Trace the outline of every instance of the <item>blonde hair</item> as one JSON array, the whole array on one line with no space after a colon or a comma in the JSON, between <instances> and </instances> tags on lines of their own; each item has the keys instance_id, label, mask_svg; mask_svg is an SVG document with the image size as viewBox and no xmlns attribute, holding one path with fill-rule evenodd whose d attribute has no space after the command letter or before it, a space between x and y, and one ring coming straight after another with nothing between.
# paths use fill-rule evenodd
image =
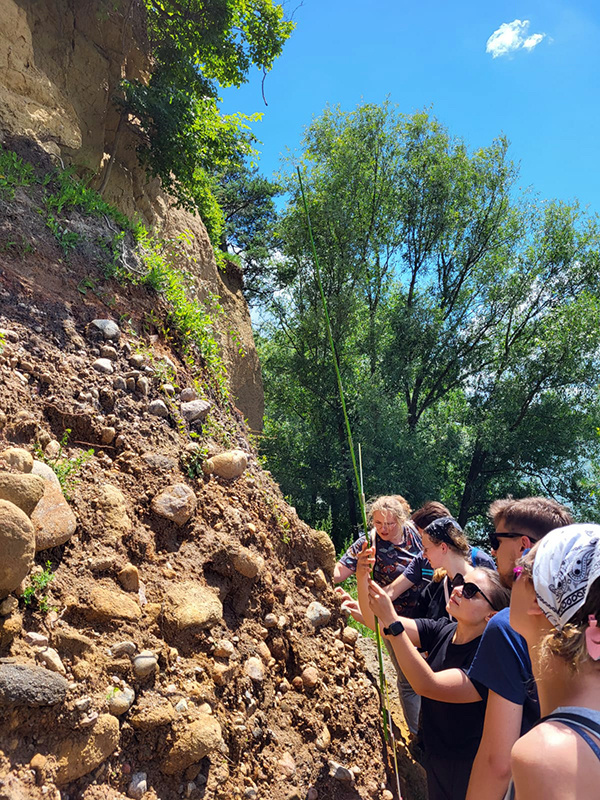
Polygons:
<instances>
[{"instance_id":1,"label":"blonde hair","mask_svg":"<svg viewBox=\"0 0 600 800\"><path fill-rule=\"evenodd\" d=\"M591 585L586 601L569 622L565 624L561 630L554 628L544 637L540 644L540 650L543 662L551 656L556 656L567 662L573 674L578 672L584 662L591 661L587 651L585 633L589 623L589 616L594 616L600 625L600 578L597 578ZM533 566L537 548L537 544L524 556L516 564L523 567L523 575L533 584ZM600 662L591 662L596 668L600 671Z\"/></svg>"},{"instance_id":2,"label":"blonde hair","mask_svg":"<svg viewBox=\"0 0 600 800\"><path fill-rule=\"evenodd\" d=\"M368 504L368 519L369 525L373 525L373 514L378 511L386 513L391 513L396 519L398 524L402 525L408 520L410 513L410 507L404 498L398 494L393 496L383 496L370 500Z\"/></svg>"}]
</instances>

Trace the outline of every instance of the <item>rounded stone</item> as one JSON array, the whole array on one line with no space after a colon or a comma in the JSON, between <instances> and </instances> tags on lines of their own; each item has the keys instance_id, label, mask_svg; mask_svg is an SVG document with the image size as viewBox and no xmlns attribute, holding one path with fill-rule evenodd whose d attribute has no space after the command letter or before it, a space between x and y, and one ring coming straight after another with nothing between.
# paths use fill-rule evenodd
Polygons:
<instances>
[{"instance_id":1,"label":"rounded stone","mask_svg":"<svg viewBox=\"0 0 600 800\"><path fill-rule=\"evenodd\" d=\"M183 729L172 746L162 766L162 770L165 774L170 775L183 771L193 764L197 763L210 753L218 748L221 742L221 728L217 720L212 715L202 714L200 718Z\"/></svg>"},{"instance_id":2,"label":"rounded stone","mask_svg":"<svg viewBox=\"0 0 600 800\"><path fill-rule=\"evenodd\" d=\"M21 706L32 707L51 706L65 700L68 685L67 680L60 675L41 667L22 664L5 663L0 665L0 706Z\"/></svg>"},{"instance_id":3,"label":"rounded stone","mask_svg":"<svg viewBox=\"0 0 600 800\"><path fill-rule=\"evenodd\" d=\"M158 661L156 656L152 651L144 650L139 653L133 660L133 667L135 674L139 677L146 677L154 673L158 665Z\"/></svg>"},{"instance_id":4,"label":"rounded stone","mask_svg":"<svg viewBox=\"0 0 600 800\"><path fill-rule=\"evenodd\" d=\"M196 496L192 489L186 484L180 483L168 487L154 497L151 503L152 510L157 514L173 522L178 526L182 526L192 517L195 512L197 504Z\"/></svg>"},{"instance_id":5,"label":"rounded stone","mask_svg":"<svg viewBox=\"0 0 600 800\"><path fill-rule=\"evenodd\" d=\"M106 358L97 358L92 364L93 369L102 374L112 374L114 370L113 364L111 360Z\"/></svg>"},{"instance_id":6,"label":"rounded stone","mask_svg":"<svg viewBox=\"0 0 600 800\"><path fill-rule=\"evenodd\" d=\"M304 669L301 675L303 685L305 688L312 689L316 687L320 681L320 676L319 672L315 667L309 666Z\"/></svg>"},{"instance_id":7,"label":"rounded stone","mask_svg":"<svg viewBox=\"0 0 600 800\"><path fill-rule=\"evenodd\" d=\"M312 625L316 628L326 625L331 620L331 612L324 606L320 603L313 601L308 607L306 611L306 617Z\"/></svg>"},{"instance_id":8,"label":"rounded stone","mask_svg":"<svg viewBox=\"0 0 600 800\"><path fill-rule=\"evenodd\" d=\"M82 732L60 742L55 751L57 763L57 771L55 777L55 783L59 786L72 782L98 768L119 746L120 738L119 720L111 714L105 714L98 717L91 728L85 728Z\"/></svg>"},{"instance_id":9,"label":"rounded stone","mask_svg":"<svg viewBox=\"0 0 600 800\"><path fill-rule=\"evenodd\" d=\"M2 559L2 568L0 572L0 599L4 598L18 587L27 575L32 565L35 552L35 531L32 523L25 513L12 503L5 500L0 500L0 551Z\"/></svg>"},{"instance_id":10,"label":"rounded stone","mask_svg":"<svg viewBox=\"0 0 600 800\"><path fill-rule=\"evenodd\" d=\"M96 319L91 322L92 326L101 331L105 339L110 340L118 339L120 335L120 328L113 320L105 319Z\"/></svg>"},{"instance_id":11,"label":"rounded stone","mask_svg":"<svg viewBox=\"0 0 600 800\"><path fill-rule=\"evenodd\" d=\"M31 475L36 475L60 487L60 482L56 474L50 465L34 459Z\"/></svg>"},{"instance_id":12,"label":"rounded stone","mask_svg":"<svg viewBox=\"0 0 600 800\"><path fill-rule=\"evenodd\" d=\"M128 687L121 691L113 691L109 689L108 704L108 708L110 713L115 716L120 716L128 711L131 707L135 699L135 692L130 688Z\"/></svg>"},{"instance_id":13,"label":"rounded stone","mask_svg":"<svg viewBox=\"0 0 600 800\"><path fill-rule=\"evenodd\" d=\"M359 633L356 629L346 625L342 633L342 641L347 644L355 645L359 637Z\"/></svg>"},{"instance_id":14,"label":"rounded stone","mask_svg":"<svg viewBox=\"0 0 600 800\"><path fill-rule=\"evenodd\" d=\"M118 579L122 586L126 591L135 592L139 591L140 586L139 573L137 567L129 563L117 574Z\"/></svg>"},{"instance_id":15,"label":"rounded stone","mask_svg":"<svg viewBox=\"0 0 600 800\"><path fill-rule=\"evenodd\" d=\"M181 414L186 422L191 423L199 420L203 422L206 418L211 407L211 403L207 401L198 399L187 402L181 402Z\"/></svg>"},{"instance_id":16,"label":"rounded stone","mask_svg":"<svg viewBox=\"0 0 600 800\"><path fill-rule=\"evenodd\" d=\"M215 455L203 462L202 469L205 474L215 474L220 477L231 480L240 476L248 466L248 456L243 450L231 450Z\"/></svg>"},{"instance_id":17,"label":"rounded stone","mask_svg":"<svg viewBox=\"0 0 600 800\"><path fill-rule=\"evenodd\" d=\"M149 414L163 418L167 418L169 415L169 410L163 400L157 399L151 401L148 407Z\"/></svg>"},{"instance_id":18,"label":"rounded stone","mask_svg":"<svg viewBox=\"0 0 600 800\"><path fill-rule=\"evenodd\" d=\"M35 532L35 543L36 551L40 551L63 544L69 540L76 530L77 520L62 492L60 486L50 482L45 482L45 490L41 499L33 511L31 518Z\"/></svg>"},{"instance_id":19,"label":"rounded stone","mask_svg":"<svg viewBox=\"0 0 600 800\"><path fill-rule=\"evenodd\" d=\"M260 683L264 681L265 675L264 667L262 661L256 657L249 657L244 664L244 673L254 681Z\"/></svg>"},{"instance_id":20,"label":"rounded stone","mask_svg":"<svg viewBox=\"0 0 600 800\"><path fill-rule=\"evenodd\" d=\"M8 465L23 473L30 473L33 466L33 457L26 449L15 447L9 447L0 453L0 459L4 460Z\"/></svg>"},{"instance_id":21,"label":"rounded stone","mask_svg":"<svg viewBox=\"0 0 600 800\"><path fill-rule=\"evenodd\" d=\"M34 509L44 494L45 482L40 476L29 474L16 474L5 472L0 472L0 499L9 501L26 513L30 517Z\"/></svg>"},{"instance_id":22,"label":"rounded stone","mask_svg":"<svg viewBox=\"0 0 600 800\"><path fill-rule=\"evenodd\" d=\"M204 585L191 581L187 581L170 587L165 596L165 620L179 631L209 628L223 621L223 606L216 593Z\"/></svg>"}]
</instances>

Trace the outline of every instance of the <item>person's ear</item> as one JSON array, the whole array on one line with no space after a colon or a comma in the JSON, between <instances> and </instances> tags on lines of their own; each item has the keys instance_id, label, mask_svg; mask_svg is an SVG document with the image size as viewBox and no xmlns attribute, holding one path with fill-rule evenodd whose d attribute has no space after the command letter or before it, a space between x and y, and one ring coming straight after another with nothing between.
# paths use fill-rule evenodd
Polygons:
<instances>
[{"instance_id":1,"label":"person's ear","mask_svg":"<svg viewBox=\"0 0 600 800\"><path fill-rule=\"evenodd\" d=\"M490 621L493 616L498 612L495 611L491 611L485 618L486 623Z\"/></svg>"},{"instance_id":2,"label":"person's ear","mask_svg":"<svg viewBox=\"0 0 600 800\"><path fill-rule=\"evenodd\" d=\"M537 597L534 595L531 601L527 610L527 614L531 616L544 616L544 612L540 607L537 600Z\"/></svg>"}]
</instances>

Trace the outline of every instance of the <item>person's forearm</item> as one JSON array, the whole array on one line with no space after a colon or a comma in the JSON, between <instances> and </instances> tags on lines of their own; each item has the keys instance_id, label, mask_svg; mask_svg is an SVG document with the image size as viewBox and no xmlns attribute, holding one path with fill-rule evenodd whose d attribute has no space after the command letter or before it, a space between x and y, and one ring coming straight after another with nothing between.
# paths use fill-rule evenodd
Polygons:
<instances>
[{"instance_id":1,"label":"person's forearm","mask_svg":"<svg viewBox=\"0 0 600 800\"><path fill-rule=\"evenodd\" d=\"M402 635L389 638L402 671L416 693L424 697L444 702L459 703L468 703L481 701L481 697L466 675L459 669L446 670L439 672L434 672L412 644L405 631Z\"/></svg>"},{"instance_id":2,"label":"person's forearm","mask_svg":"<svg viewBox=\"0 0 600 800\"><path fill-rule=\"evenodd\" d=\"M511 778L510 762L500 759L497 754L489 750L482 741L473 764L467 794L465 800L503 800Z\"/></svg>"},{"instance_id":3,"label":"person's forearm","mask_svg":"<svg viewBox=\"0 0 600 800\"><path fill-rule=\"evenodd\" d=\"M403 575L401 575L392 582L385 588L386 592L392 601L396 599L414 585L410 580Z\"/></svg>"},{"instance_id":4,"label":"person's forearm","mask_svg":"<svg viewBox=\"0 0 600 800\"><path fill-rule=\"evenodd\" d=\"M347 579L352 573L352 571L348 567L344 566L340 561L335 564L333 575L333 582L337 584Z\"/></svg>"},{"instance_id":5,"label":"person's forearm","mask_svg":"<svg viewBox=\"0 0 600 800\"><path fill-rule=\"evenodd\" d=\"M480 744L472 769L466 800L502 800L506 792L511 776L511 769L510 765L511 751L521 732L523 708L521 704L512 702L491 690L489 690L484 725Z\"/></svg>"}]
</instances>

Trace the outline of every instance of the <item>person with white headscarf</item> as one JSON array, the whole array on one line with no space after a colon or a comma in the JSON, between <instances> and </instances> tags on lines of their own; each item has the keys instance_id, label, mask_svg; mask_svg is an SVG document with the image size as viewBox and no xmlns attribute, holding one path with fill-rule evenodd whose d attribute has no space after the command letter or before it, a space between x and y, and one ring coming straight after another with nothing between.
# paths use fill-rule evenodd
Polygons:
<instances>
[{"instance_id":1,"label":"person with white headscarf","mask_svg":"<svg viewBox=\"0 0 600 800\"><path fill-rule=\"evenodd\" d=\"M577 524L551 531L517 562L510 606L510 624L527 642L539 695L542 718L538 724L515 743L511 755L513 782L505 797L524 800L590 800L600 795L600 526Z\"/></svg>"}]
</instances>

